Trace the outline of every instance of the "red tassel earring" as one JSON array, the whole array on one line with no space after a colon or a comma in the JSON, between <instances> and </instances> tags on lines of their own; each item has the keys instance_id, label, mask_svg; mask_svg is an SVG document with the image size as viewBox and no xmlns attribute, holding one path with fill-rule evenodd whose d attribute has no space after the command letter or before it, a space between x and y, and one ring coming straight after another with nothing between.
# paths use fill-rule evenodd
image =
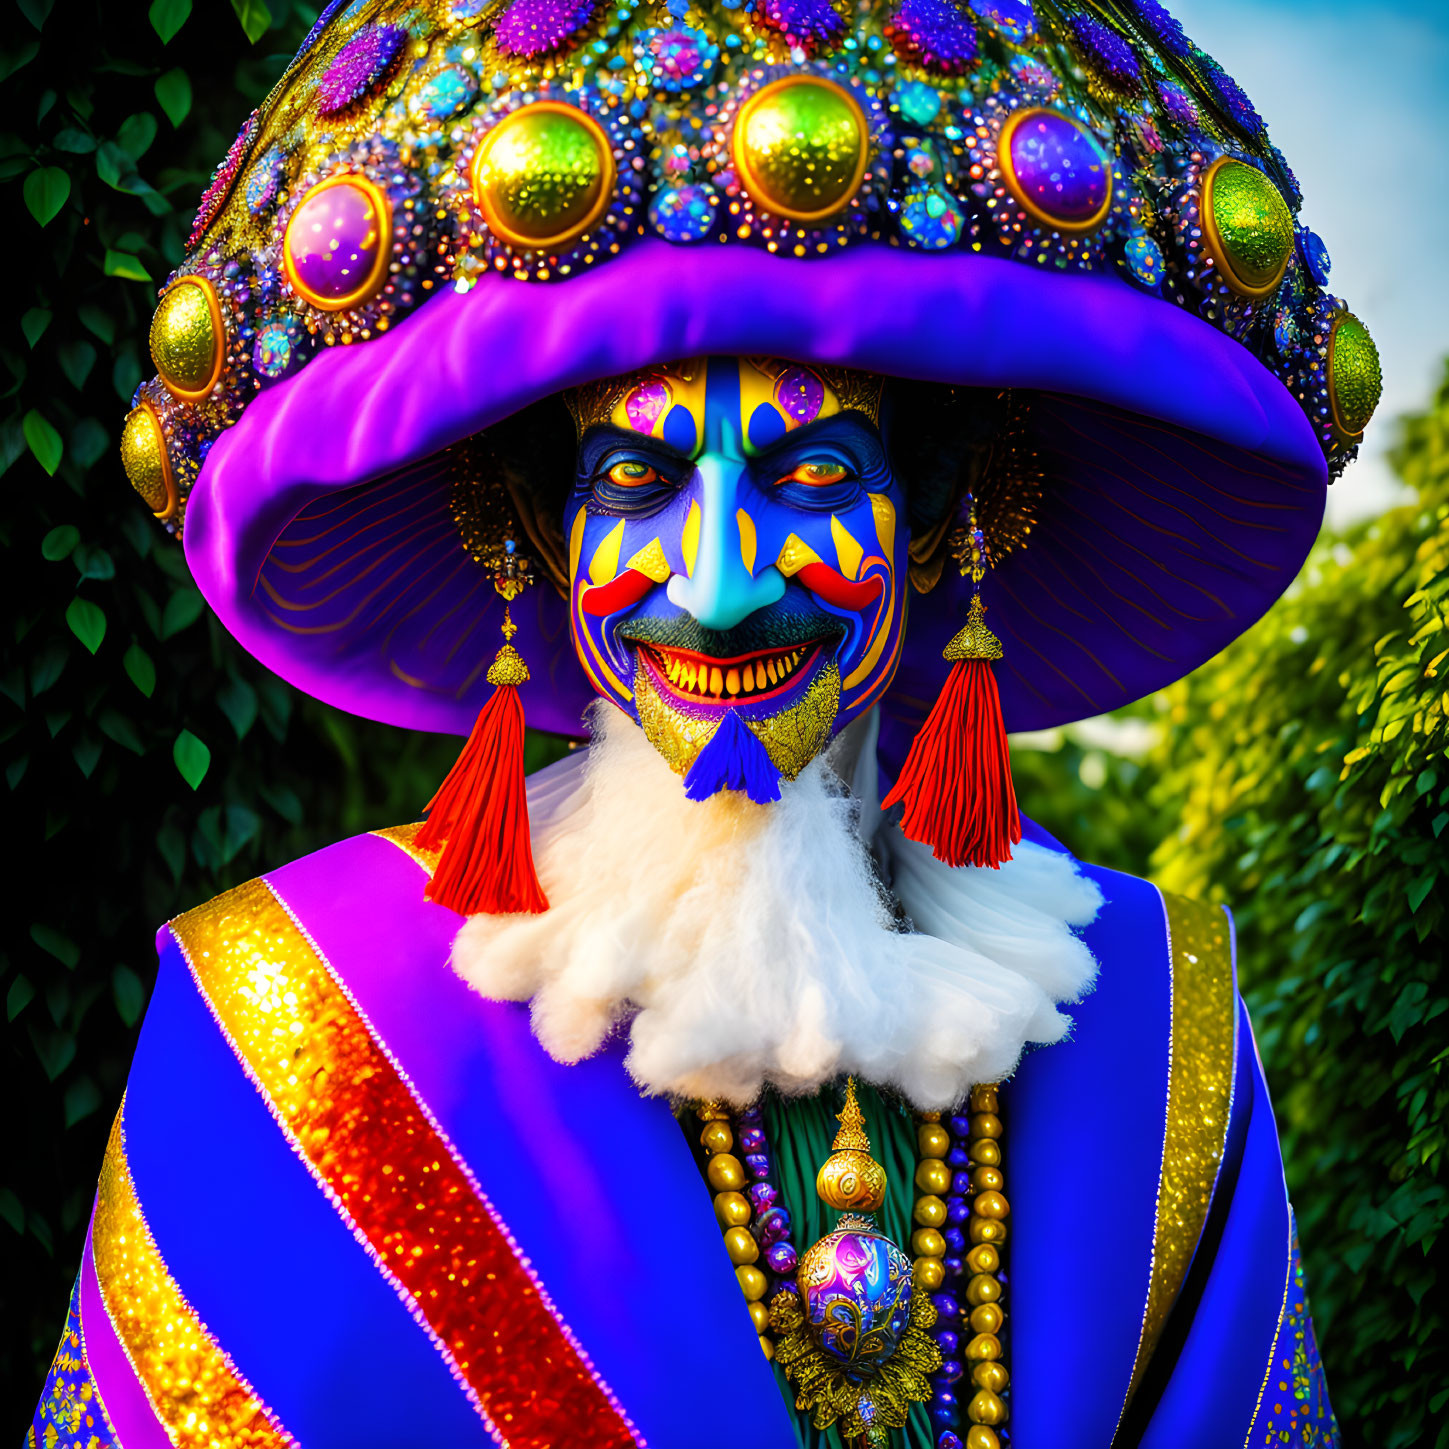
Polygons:
<instances>
[{"instance_id":1,"label":"red tassel earring","mask_svg":"<svg viewBox=\"0 0 1449 1449\"><path fill-rule=\"evenodd\" d=\"M494 583L505 602L502 630L505 638L485 676L495 690L483 707L459 758L427 807L429 817L415 840L418 847L442 852L425 894L430 899L461 914L542 913L549 908L533 863L523 761L525 719L517 688L530 678L526 663L510 641L517 630L508 607L531 579L510 537Z\"/></svg>"},{"instance_id":2,"label":"red tassel earring","mask_svg":"<svg viewBox=\"0 0 1449 1449\"><path fill-rule=\"evenodd\" d=\"M986 624L979 586L985 570L985 546L972 506L970 528L971 572L976 585L965 626L949 641L942 656L953 663L950 674L927 720L915 738L899 778L882 803L883 810L904 801L901 829L908 838L930 845L936 858L954 867L969 865L996 868L1012 858L1012 846L1021 840L1021 825L993 662L1004 657L1001 642Z\"/></svg>"}]
</instances>

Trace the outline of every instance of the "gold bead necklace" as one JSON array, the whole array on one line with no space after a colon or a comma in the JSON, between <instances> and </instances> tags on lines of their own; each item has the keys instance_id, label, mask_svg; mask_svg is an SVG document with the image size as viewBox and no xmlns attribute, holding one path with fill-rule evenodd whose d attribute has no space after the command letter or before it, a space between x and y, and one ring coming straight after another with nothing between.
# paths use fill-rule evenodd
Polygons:
<instances>
[{"instance_id":1,"label":"gold bead necklace","mask_svg":"<svg viewBox=\"0 0 1449 1449\"><path fill-rule=\"evenodd\" d=\"M941 1112L916 1113L916 1168L911 1243L914 1283L939 1309L938 1340L955 1348L932 1383L946 1389L967 1376L974 1392L961 1408L963 1449L1002 1449L995 1429L1006 1423L1009 1411L1005 1396L1009 1382L1000 1333L1006 1318L1000 1256L1007 1233L1001 1144L1003 1135L997 1086L983 1084L970 1092L967 1114L943 1122ZM761 1257L780 1232L767 1226L770 1215L783 1216L767 1180L772 1166L758 1105L734 1118L719 1102L696 1107L702 1125L699 1140L706 1154L705 1175L714 1193L715 1213L765 1357L774 1358L775 1347L766 1300L771 1294L771 1277L787 1278L782 1270L773 1275ZM963 1218L962 1203L966 1206L960 1268L946 1272L953 1251L947 1235ZM769 1251L778 1269L794 1266L794 1251L774 1247ZM968 1171L954 1171L948 1157L964 1141ZM851 1082L844 1115L858 1119ZM748 1150L742 1163L736 1145L742 1137Z\"/></svg>"}]
</instances>

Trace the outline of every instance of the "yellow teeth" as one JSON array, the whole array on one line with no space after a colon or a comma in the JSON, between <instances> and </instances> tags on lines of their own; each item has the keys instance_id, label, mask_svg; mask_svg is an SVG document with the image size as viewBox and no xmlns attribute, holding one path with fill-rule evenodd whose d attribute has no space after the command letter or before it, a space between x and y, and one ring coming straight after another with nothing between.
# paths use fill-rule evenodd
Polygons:
<instances>
[{"instance_id":1,"label":"yellow teeth","mask_svg":"<svg viewBox=\"0 0 1449 1449\"><path fill-rule=\"evenodd\" d=\"M801 646L725 668L687 660L661 647L650 645L646 648L677 694L715 701L741 698L776 689L789 680L812 651L812 646Z\"/></svg>"}]
</instances>

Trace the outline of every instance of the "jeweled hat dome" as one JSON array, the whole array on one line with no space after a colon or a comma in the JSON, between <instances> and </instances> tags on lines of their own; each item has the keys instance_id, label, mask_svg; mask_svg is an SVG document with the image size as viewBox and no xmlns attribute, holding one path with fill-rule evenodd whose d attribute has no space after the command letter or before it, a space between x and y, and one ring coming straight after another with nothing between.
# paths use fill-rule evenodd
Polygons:
<instances>
[{"instance_id":1,"label":"jeweled hat dome","mask_svg":"<svg viewBox=\"0 0 1449 1449\"><path fill-rule=\"evenodd\" d=\"M885 713L916 718L940 681L940 647L964 618L960 531L968 498L981 522L993 625L1006 647L1001 699L1011 728L1031 728L1107 709L1180 675L1248 626L1287 585L1317 530L1326 478L1351 458L1380 394L1378 359L1366 327L1328 289L1328 251L1300 221L1298 185L1245 94L1154 0L1089 5L1002 0L781 0L592 4L587 0L339 0L326 10L270 98L246 123L202 201L186 261L163 289L150 336L158 377L139 388L121 443L128 476L150 509L184 540L197 580L232 632L276 671L333 702L398 723L466 732L486 684L466 640L493 604L468 440L568 387L682 356L731 351L853 367L943 386L984 432L941 516L913 519L913 628ZM526 687L531 721L573 731L589 687L570 655L561 601L545 586L514 605L525 655L553 661ZM566 548L540 506L526 543L548 580L567 572Z\"/></svg>"}]
</instances>

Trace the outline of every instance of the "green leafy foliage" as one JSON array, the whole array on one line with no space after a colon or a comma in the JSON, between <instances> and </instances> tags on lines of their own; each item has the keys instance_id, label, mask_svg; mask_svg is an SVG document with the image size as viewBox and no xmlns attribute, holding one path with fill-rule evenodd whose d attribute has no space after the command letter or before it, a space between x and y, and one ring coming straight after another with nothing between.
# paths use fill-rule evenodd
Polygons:
<instances>
[{"instance_id":1,"label":"green leafy foliage","mask_svg":"<svg viewBox=\"0 0 1449 1449\"><path fill-rule=\"evenodd\" d=\"M1299 584L1254 630L1170 693L1170 727L1152 764L1162 772L1156 803L1180 823L1155 853L1154 874L1165 887L1230 903L1238 921L1240 971L1275 1099L1331 1392L1345 1424L1381 1449L1449 1444L1442 1389L1449 1380L1449 1326L1433 1255L1446 1213L1446 1011L1446 828L1449 824L1449 719L1449 376L1447 372L1431 410L1404 423L1394 462L1418 498L1341 537L1322 540Z\"/></svg>"},{"instance_id":2,"label":"green leafy foliage","mask_svg":"<svg viewBox=\"0 0 1449 1449\"><path fill-rule=\"evenodd\" d=\"M1346 1445L1388 1449L1449 1445L1449 1338L1435 1253L1449 1201L1445 1178L1446 1059L1445 896L1449 866L1449 693L1449 377L1448 371L1430 410L1404 421L1394 463L1417 499L1345 534L1322 538L1298 585L1244 638L1173 689L1104 720L1014 741L1013 764L1022 807L1066 844L1101 864L1151 876L1166 888L1230 904L1238 924L1240 976L1274 1096L1319 1339Z\"/></svg>"},{"instance_id":3,"label":"green leafy foliage","mask_svg":"<svg viewBox=\"0 0 1449 1449\"><path fill-rule=\"evenodd\" d=\"M99 1167L154 976L154 932L166 919L241 881L348 834L416 817L456 755L457 740L408 736L333 712L300 696L248 660L204 609L177 548L129 489L116 452L120 423L136 384L150 372L146 335L158 285L181 260L192 209L235 133L269 88L313 22L317 6L273 3L270 28L251 46L228 0L156 0L149 10L80 0L16 9L0 50L6 101L0 127L0 185L32 242L12 271L0 348L9 379L0 406L0 539L8 554L0 589L0 791L7 827L6 925L0 955L4 1128L0 1166L0 1399L7 1425L27 1423L57 1343ZM174 754L182 729L209 749L208 768L184 778Z\"/></svg>"}]
</instances>

